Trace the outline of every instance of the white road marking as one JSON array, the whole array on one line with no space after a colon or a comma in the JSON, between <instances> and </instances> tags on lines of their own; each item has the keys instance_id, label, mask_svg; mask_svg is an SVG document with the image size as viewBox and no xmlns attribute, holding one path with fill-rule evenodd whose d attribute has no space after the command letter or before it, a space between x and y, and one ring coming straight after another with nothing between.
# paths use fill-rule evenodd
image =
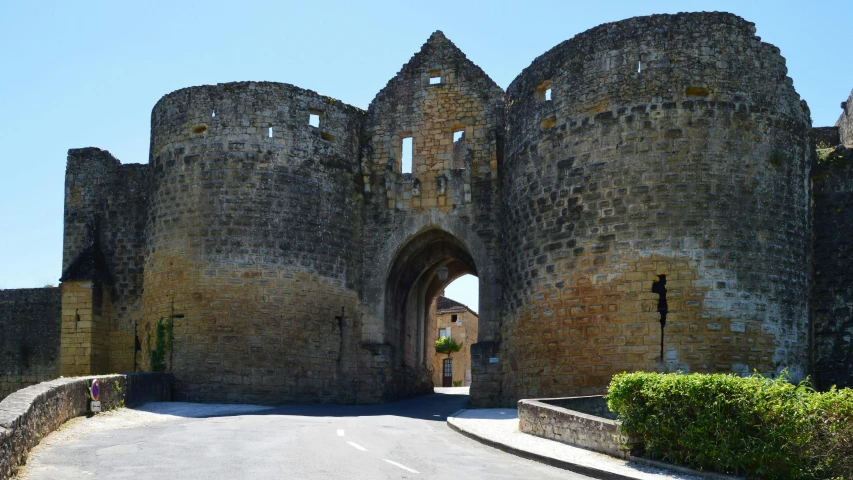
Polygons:
<instances>
[{"instance_id":1,"label":"white road marking","mask_svg":"<svg viewBox=\"0 0 853 480\"><path fill-rule=\"evenodd\" d=\"M362 451L367 451L367 449L353 442L350 441L346 442L355 448Z\"/></svg>"},{"instance_id":2,"label":"white road marking","mask_svg":"<svg viewBox=\"0 0 853 480\"><path fill-rule=\"evenodd\" d=\"M410 472L413 473L418 474L419 472L394 461L386 459L382 459L386 462L393 465Z\"/></svg>"},{"instance_id":3,"label":"white road marking","mask_svg":"<svg viewBox=\"0 0 853 480\"><path fill-rule=\"evenodd\" d=\"M341 437L345 436L344 431L345 430L339 429L337 431L337 435Z\"/></svg>"}]
</instances>

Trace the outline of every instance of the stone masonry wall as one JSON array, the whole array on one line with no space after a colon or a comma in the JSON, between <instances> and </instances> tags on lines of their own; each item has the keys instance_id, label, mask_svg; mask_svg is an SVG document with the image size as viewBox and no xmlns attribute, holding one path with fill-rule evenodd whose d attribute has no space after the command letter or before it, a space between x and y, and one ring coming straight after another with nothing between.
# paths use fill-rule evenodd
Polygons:
<instances>
[{"instance_id":1,"label":"stone masonry wall","mask_svg":"<svg viewBox=\"0 0 853 480\"><path fill-rule=\"evenodd\" d=\"M853 387L853 308L853 213L850 208L853 203L853 152L842 148L829 154L828 159L841 155L842 160L818 166L813 173L814 195L814 233L815 249L813 298L815 379L818 387L826 389L834 385L840 387Z\"/></svg>"},{"instance_id":2,"label":"stone masonry wall","mask_svg":"<svg viewBox=\"0 0 853 480\"><path fill-rule=\"evenodd\" d=\"M840 143L848 147L853 147L853 90L851 94L845 102L842 102L842 107L843 111L835 125L839 129Z\"/></svg>"},{"instance_id":3,"label":"stone masonry wall","mask_svg":"<svg viewBox=\"0 0 853 480\"><path fill-rule=\"evenodd\" d=\"M506 283L503 320L504 398L601 394L613 373L638 370L672 370L707 372L774 373L787 367L795 379L805 376L808 363L808 305L811 255L807 173L813 158L808 110L795 92L778 49L756 38L754 25L728 13L703 13L640 17L596 27L565 42L536 59L508 88L508 137L504 176L505 233ZM662 359L659 295L651 290L661 274L666 276L668 312ZM552 101L545 100L540 90L552 87Z\"/></svg>"},{"instance_id":4,"label":"stone masonry wall","mask_svg":"<svg viewBox=\"0 0 853 480\"><path fill-rule=\"evenodd\" d=\"M361 157L365 199L364 301L367 306L363 335L365 342L387 344L394 350L394 368L431 363L431 358L417 358L424 332L416 326L424 320L410 311L403 317L399 317L395 306L405 302L410 291L422 296L429 276L425 275L418 282L389 286L389 271L400 251L433 228L450 234L473 259L474 265L455 273L472 273L480 278L480 340L496 339L500 324L498 308L501 282L497 265L497 187L504 121L504 92L440 32L435 32L421 49L377 95L369 107L365 135L367 142ZM401 173L401 141L408 136L413 138L413 173ZM424 266L426 273L438 263L462 259L448 246L445 258L437 256ZM406 384L405 371L397 370L394 383ZM434 298L427 298L411 308L426 309ZM454 132L464 132L462 144L453 145ZM441 287L429 290L437 295Z\"/></svg>"},{"instance_id":5,"label":"stone masonry wall","mask_svg":"<svg viewBox=\"0 0 853 480\"><path fill-rule=\"evenodd\" d=\"M110 370L109 360L113 351L110 339L110 327L112 315L109 287L97 281L86 280L74 281L65 280L62 284L62 313L60 349L61 349L59 374L63 376L74 376L87 375L93 372L106 372ZM117 345L115 350L121 350Z\"/></svg>"},{"instance_id":6,"label":"stone masonry wall","mask_svg":"<svg viewBox=\"0 0 853 480\"><path fill-rule=\"evenodd\" d=\"M63 360L90 371L164 370L174 372L178 399L253 402L383 402L430 391L430 305L448 283L467 273L480 280L480 312L476 344L471 339L472 403L479 406L512 405L519 398L600 394L614 372L637 370L776 373L785 368L801 379L813 360L827 368L825 378L846 379L849 327L840 316L853 293L844 289L844 227L834 214L843 208L849 180L841 164L814 180L819 262L813 263L810 169L815 161L815 139L851 143L850 99L836 127L811 131L808 107L796 94L779 49L756 38L754 25L732 14L714 12L642 17L601 25L562 43L535 59L504 91L440 32L435 33L363 111L314 92L281 83L241 82L181 89L163 97L152 110L150 159L148 165L122 165L107 152L92 147L68 151L63 272L97 245L109 270L100 280L72 274L63 282ZM412 137L413 172L402 173L402 141ZM812 268L836 275L811 289ZM812 338L810 303L818 336Z\"/></svg>"},{"instance_id":7,"label":"stone masonry wall","mask_svg":"<svg viewBox=\"0 0 853 480\"><path fill-rule=\"evenodd\" d=\"M109 267L114 283L104 290L113 310L104 333L109 353L96 373L119 372L131 372L135 370L135 327L141 320L142 273L144 262L145 222L148 209L148 179L149 166L144 164L122 164L108 152L97 148L69 149L66 171L63 257L62 267L64 272L80 253L95 241L93 235L98 234L101 251ZM70 310L63 313L66 319L74 319L76 313ZM67 348L85 348L79 346Z\"/></svg>"},{"instance_id":8,"label":"stone masonry wall","mask_svg":"<svg viewBox=\"0 0 853 480\"><path fill-rule=\"evenodd\" d=\"M838 127L816 127L812 128L815 139L815 143L818 149L833 148L837 146L841 143L840 140L839 131Z\"/></svg>"},{"instance_id":9,"label":"stone masonry wall","mask_svg":"<svg viewBox=\"0 0 853 480\"><path fill-rule=\"evenodd\" d=\"M260 402L335 402L376 401L379 394L369 387L374 377L358 378L360 316L356 281L360 275L361 241L358 163L358 145L364 112L317 93L284 84L244 82L181 89L166 96L153 109L151 150L152 186L144 276L144 321L137 330L142 346L140 363L151 369L151 353L157 349L157 323L173 317L172 349L165 354L166 369L175 374L178 398L186 400ZM311 113L320 116L319 127L308 125Z\"/></svg>"},{"instance_id":10,"label":"stone masonry wall","mask_svg":"<svg viewBox=\"0 0 853 480\"><path fill-rule=\"evenodd\" d=\"M0 290L0 400L20 388L58 377L61 297L59 288Z\"/></svg>"},{"instance_id":11,"label":"stone masonry wall","mask_svg":"<svg viewBox=\"0 0 853 480\"><path fill-rule=\"evenodd\" d=\"M593 415L555 405L561 400L572 400L568 399L527 399L518 401L519 430L525 433L582 448L599 452L618 457L627 458L629 453L623 446L628 439L620 432L618 421Z\"/></svg>"}]
</instances>

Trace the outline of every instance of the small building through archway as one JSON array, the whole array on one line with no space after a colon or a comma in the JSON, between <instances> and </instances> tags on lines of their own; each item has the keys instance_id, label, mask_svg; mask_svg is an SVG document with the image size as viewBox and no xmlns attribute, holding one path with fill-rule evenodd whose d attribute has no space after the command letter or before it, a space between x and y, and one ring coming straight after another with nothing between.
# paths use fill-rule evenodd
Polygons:
<instances>
[{"instance_id":1,"label":"small building through archway","mask_svg":"<svg viewBox=\"0 0 853 480\"><path fill-rule=\"evenodd\" d=\"M437 298L430 309L429 325L434 325L432 332L432 337L435 343L442 338L446 338L456 343L460 348L458 352L447 354L434 351L432 358L433 381L434 387L470 387L472 380L471 347L477 340L479 318L477 312L465 303L452 299L448 295L463 299L476 307L478 291L477 281L476 277L466 275L457 280ZM464 282L469 291L460 295L459 290L452 287ZM473 299L463 294L474 295Z\"/></svg>"}]
</instances>

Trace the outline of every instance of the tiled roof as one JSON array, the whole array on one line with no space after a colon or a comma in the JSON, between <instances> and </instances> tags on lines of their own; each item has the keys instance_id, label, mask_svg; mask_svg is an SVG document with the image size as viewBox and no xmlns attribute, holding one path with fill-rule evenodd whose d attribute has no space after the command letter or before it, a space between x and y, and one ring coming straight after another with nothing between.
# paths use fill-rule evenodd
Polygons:
<instances>
[{"instance_id":1,"label":"tiled roof","mask_svg":"<svg viewBox=\"0 0 853 480\"><path fill-rule=\"evenodd\" d=\"M470 309L465 305L461 303L443 296L439 296L437 303L437 313L441 314L446 313L464 312ZM477 313L472 311L475 315Z\"/></svg>"}]
</instances>

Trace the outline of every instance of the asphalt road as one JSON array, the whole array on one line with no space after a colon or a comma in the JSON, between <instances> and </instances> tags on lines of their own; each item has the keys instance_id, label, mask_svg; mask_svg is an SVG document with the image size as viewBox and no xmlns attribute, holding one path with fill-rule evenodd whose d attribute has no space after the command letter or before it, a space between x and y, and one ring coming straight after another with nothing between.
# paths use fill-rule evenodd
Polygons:
<instances>
[{"instance_id":1,"label":"asphalt road","mask_svg":"<svg viewBox=\"0 0 853 480\"><path fill-rule=\"evenodd\" d=\"M111 412L112 418L80 419L56 433L35 450L21 476L25 480L67 479L220 479L422 479L583 479L587 477L520 458L480 444L451 430L445 423L446 416L466 406L469 397L463 395L435 394L382 406L291 405L236 415L201 418L159 416L159 421L142 426L127 423L120 428L107 426L106 419L117 425L125 417L154 414L129 410ZM171 404L150 404L142 409L154 412Z\"/></svg>"}]
</instances>

